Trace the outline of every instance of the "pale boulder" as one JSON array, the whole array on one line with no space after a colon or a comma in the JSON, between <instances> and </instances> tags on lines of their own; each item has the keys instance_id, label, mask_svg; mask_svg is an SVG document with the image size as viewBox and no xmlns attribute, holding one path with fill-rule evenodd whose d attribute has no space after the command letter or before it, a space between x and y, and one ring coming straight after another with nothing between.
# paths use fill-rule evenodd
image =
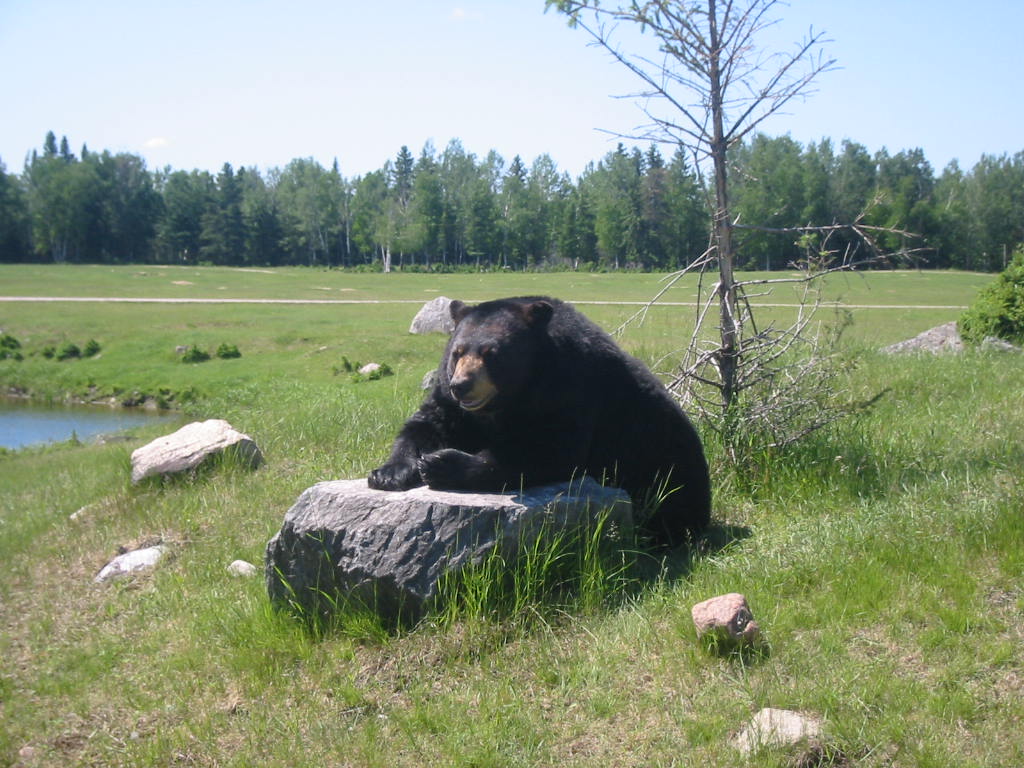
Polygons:
<instances>
[{"instance_id":1,"label":"pale boulder","mask_svg":"<svg viewBox=\"0 0 1024 768\"><path fill-rule=\"evenodd\" d=\"M228 452L236 454L241 461L254 468L262 462L262 454L254 441L249 436L234 429L226 420L212 419L207 421L191 423L171 434L157 439L134 451L131 456L132 482L137 483L148 477L173 474L195 469L210 457Z\"/></svg>"}]
</instances>

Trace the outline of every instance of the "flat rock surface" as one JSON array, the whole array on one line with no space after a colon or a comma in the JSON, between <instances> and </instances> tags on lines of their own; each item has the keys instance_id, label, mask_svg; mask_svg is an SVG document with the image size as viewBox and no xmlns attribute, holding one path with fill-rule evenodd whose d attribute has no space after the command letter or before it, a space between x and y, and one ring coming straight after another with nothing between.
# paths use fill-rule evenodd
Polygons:
<instances>
[{"instance_id":1,"label":"flat rock surface","mask_svg":"<svg viewBox=\"0 0 1024 768\"><path fill-rule=\"evenodd\" d=\"M386 618L417 617L437 593L438 582L445 573L480 560L498 546L504 556L514 556L520 547L533 541L544 532L563 531L593 520L603 509L621 531L632 527L632 508L628 495L620 489L603 487L588 477L581 482L548 485L513 493L482 494L436 491L421 487L399 493L368 488L365 479L322 482L306 490L287 513L280 531L267 545L265 564L267 587L272 601L320 613L329 611L338 598L354 600L373 609Z\"/></svg>"}]
</instances>

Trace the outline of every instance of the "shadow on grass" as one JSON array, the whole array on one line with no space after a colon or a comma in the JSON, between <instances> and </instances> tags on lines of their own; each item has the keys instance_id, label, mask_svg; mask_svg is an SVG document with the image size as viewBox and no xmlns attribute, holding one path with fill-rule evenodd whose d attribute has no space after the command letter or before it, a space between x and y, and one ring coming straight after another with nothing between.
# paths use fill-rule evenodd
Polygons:
<instances>
[{"instance_id":1,"label":"shadow on grass","mask_svg":"<svg viewBox=\"0 0 1024 768\"><path fill-rule=\"evenodd\" d=\"M643 580L646 585L660 580L672 583L684 580L692 571L696 563L702 559L725 551L752 535L752 530L748 526L732 525L713 521L697 538L670 550L649 550L644 553L646 566L643 573Z\"/></svg>"}]
</instances>

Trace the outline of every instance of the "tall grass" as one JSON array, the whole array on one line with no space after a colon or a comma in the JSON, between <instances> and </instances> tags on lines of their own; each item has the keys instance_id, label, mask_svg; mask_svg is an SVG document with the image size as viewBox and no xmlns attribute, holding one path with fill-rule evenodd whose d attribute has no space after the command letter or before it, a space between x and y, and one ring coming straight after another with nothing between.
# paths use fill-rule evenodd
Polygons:
<instances>
[{"instance_id":1,"label":"tall grass","mask_svg":"<svg viewBox=\"0 0 1024 768\"><path fill-rule=\"evenodd\" d=\"M233 578L225 568L235 558L261 564L264 547L301 490L322 479L360 476L385 457L392 437L420 397L419 378L436 360L441 340L406 337L407 317L376 310L330 308L259 316L196 309L163 313L151 332L157 348L110 362L130 334L111 336L91 373L98 388L116 381L144 382L150 363L166 352L179 324L228 329L244 356L197 372L196 390L209 390L189 406L197 416L224 416L259 442L267 462L254 473L232 466L173 483L130 486L127 455L156 434L147 428L126 445L67 444L0 455L0 765L666 766L743 764L728 739L764 705L808 711L827 721L821 749L768 750L747 762L752 765L812 765L826 754L837 764L876 766L1017 766L1024 762L1024 646L1020 630L1024 585L1024 358L972 352L956 357L885 357L872 348L920 330L871 319L849 352L861 362L846 381L852 395L863 399L887 390L873 408L787 451L738 469L724 469L711 442L715 525L694 548L653 562L629 545L606 551L592 537L539 544L517 560L493 556L444 586L450 599L417 626L387 633L353 613L343 625L317 633L270 606L263 581ZM770 653L756 659L707 654L695 637L689 606L716 593L743 591L769 641ZM91 578L116 551L158 538L172 551L157 570L104 587ZM89 315L4 314L3 327L23 336L75 332L75 322L125 321L127 315L92 306ZM671 346L679 318L653 312L647 326L628 333L623 342L653 359ZM332 355L371 360L365 349L382 351L396 376L361 384L332 374ZM61 382L78 382L87 360L74 369L1 368L0 382L20 375L32 388L60 390L47 371L77 370ZM607 328L621 310L593 308ZM164 383L175 369L169 366L151 377Z\"/></svg>"}]
</instances>

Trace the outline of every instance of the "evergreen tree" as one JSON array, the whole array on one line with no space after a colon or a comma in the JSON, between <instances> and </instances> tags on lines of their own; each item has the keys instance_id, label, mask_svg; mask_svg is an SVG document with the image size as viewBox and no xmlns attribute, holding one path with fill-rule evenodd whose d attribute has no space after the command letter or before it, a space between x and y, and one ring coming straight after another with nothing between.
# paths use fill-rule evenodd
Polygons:
<instances>
[{"instance_id":1,"label":"evergreen tree","mask_svg":"<svg viewBox=\"0 0 1024 768\"><path fill-rule=\"evenodd\" d=\"M18 178L12 174L8 174L2 160L0 160L0 262L14 262L27 260L30 256L30 238L28 208L24 192Z\"/></svg>"},{"instance_id":2,"label":"evergreen tree","mask_svg":"<svg viewBox=\"0 0 1024 768\"><path fill-rule=\"evenodd\" d=\"M670 217L667 228L667 262L660 267L673 270L684 267L699 258L708 246L710 216L707 208L705 195L696 174L691 168L682 146L677 148L667 169L667 182Z\"/></svg>"},{"instance_id":3,"label":"evergreen tree","mask_svg":"<svg viewBox=\"0 0 1024 768\"><path fill-rule=\"evenodd\" d=\"M98 248L104 262L134 263L150 261L154 256L153 244L158 220L162 212L162 199L154 187L152 175L147 170L143 159L139 156L125 153L113 155L105 151L100 156L83 149L83 164L94 164L103 186L102 215L103 223L102 240Z\"/></svg>"},{"instance_id":4,"label":"evergreen tree","mask_svg":"<svg viewBox=\"0 0 1024 768\"><path fill-rule=\"evenodd\" d=\"M175 171L166 175L162 188L163 204L163 215L158 224L156 246L159 260L170 263L199 263L204 214L214 203L215 181L206 171Z\"/></svg>"},{"instance_id":5,"label":"evergreen tree","mask_svg":"<svg viewBox=\"0 0 1024 768\"><path fill-rule=\"evenodd\" d=\"M442 237L443 217L443 188L435 155L433 145L428 142L424 147L414 169L409 238L412 250L420 255L426 267L437 261L443 249Z\"/></svg>"},{"instance_id":6,"label":"evergreen tree","mask_svg":"<svg viewBox=\"0 0 1024 768\"><path fill-rule=\"evenodd\" d=\"M246 238L242 213L242 183L229 163L225 163L216 179L215 189L208 206L201 219L200 254L202 259L216 265L237 265L243 263Z\"/></svg>"},{"instance_id":7,"label":"evergreen tree","mask_svg":"<svg viewBox=\"0 0 1024 768\"><path fill-rule=\"evenodd\" d=\"M280 244L283 233L277 203L273 192L257 169L242 169L238 172L241 191L241 201L240 205L245 239L242 263L269 266L281 264L282 251Z\"/></svg>"}]
</instances>

